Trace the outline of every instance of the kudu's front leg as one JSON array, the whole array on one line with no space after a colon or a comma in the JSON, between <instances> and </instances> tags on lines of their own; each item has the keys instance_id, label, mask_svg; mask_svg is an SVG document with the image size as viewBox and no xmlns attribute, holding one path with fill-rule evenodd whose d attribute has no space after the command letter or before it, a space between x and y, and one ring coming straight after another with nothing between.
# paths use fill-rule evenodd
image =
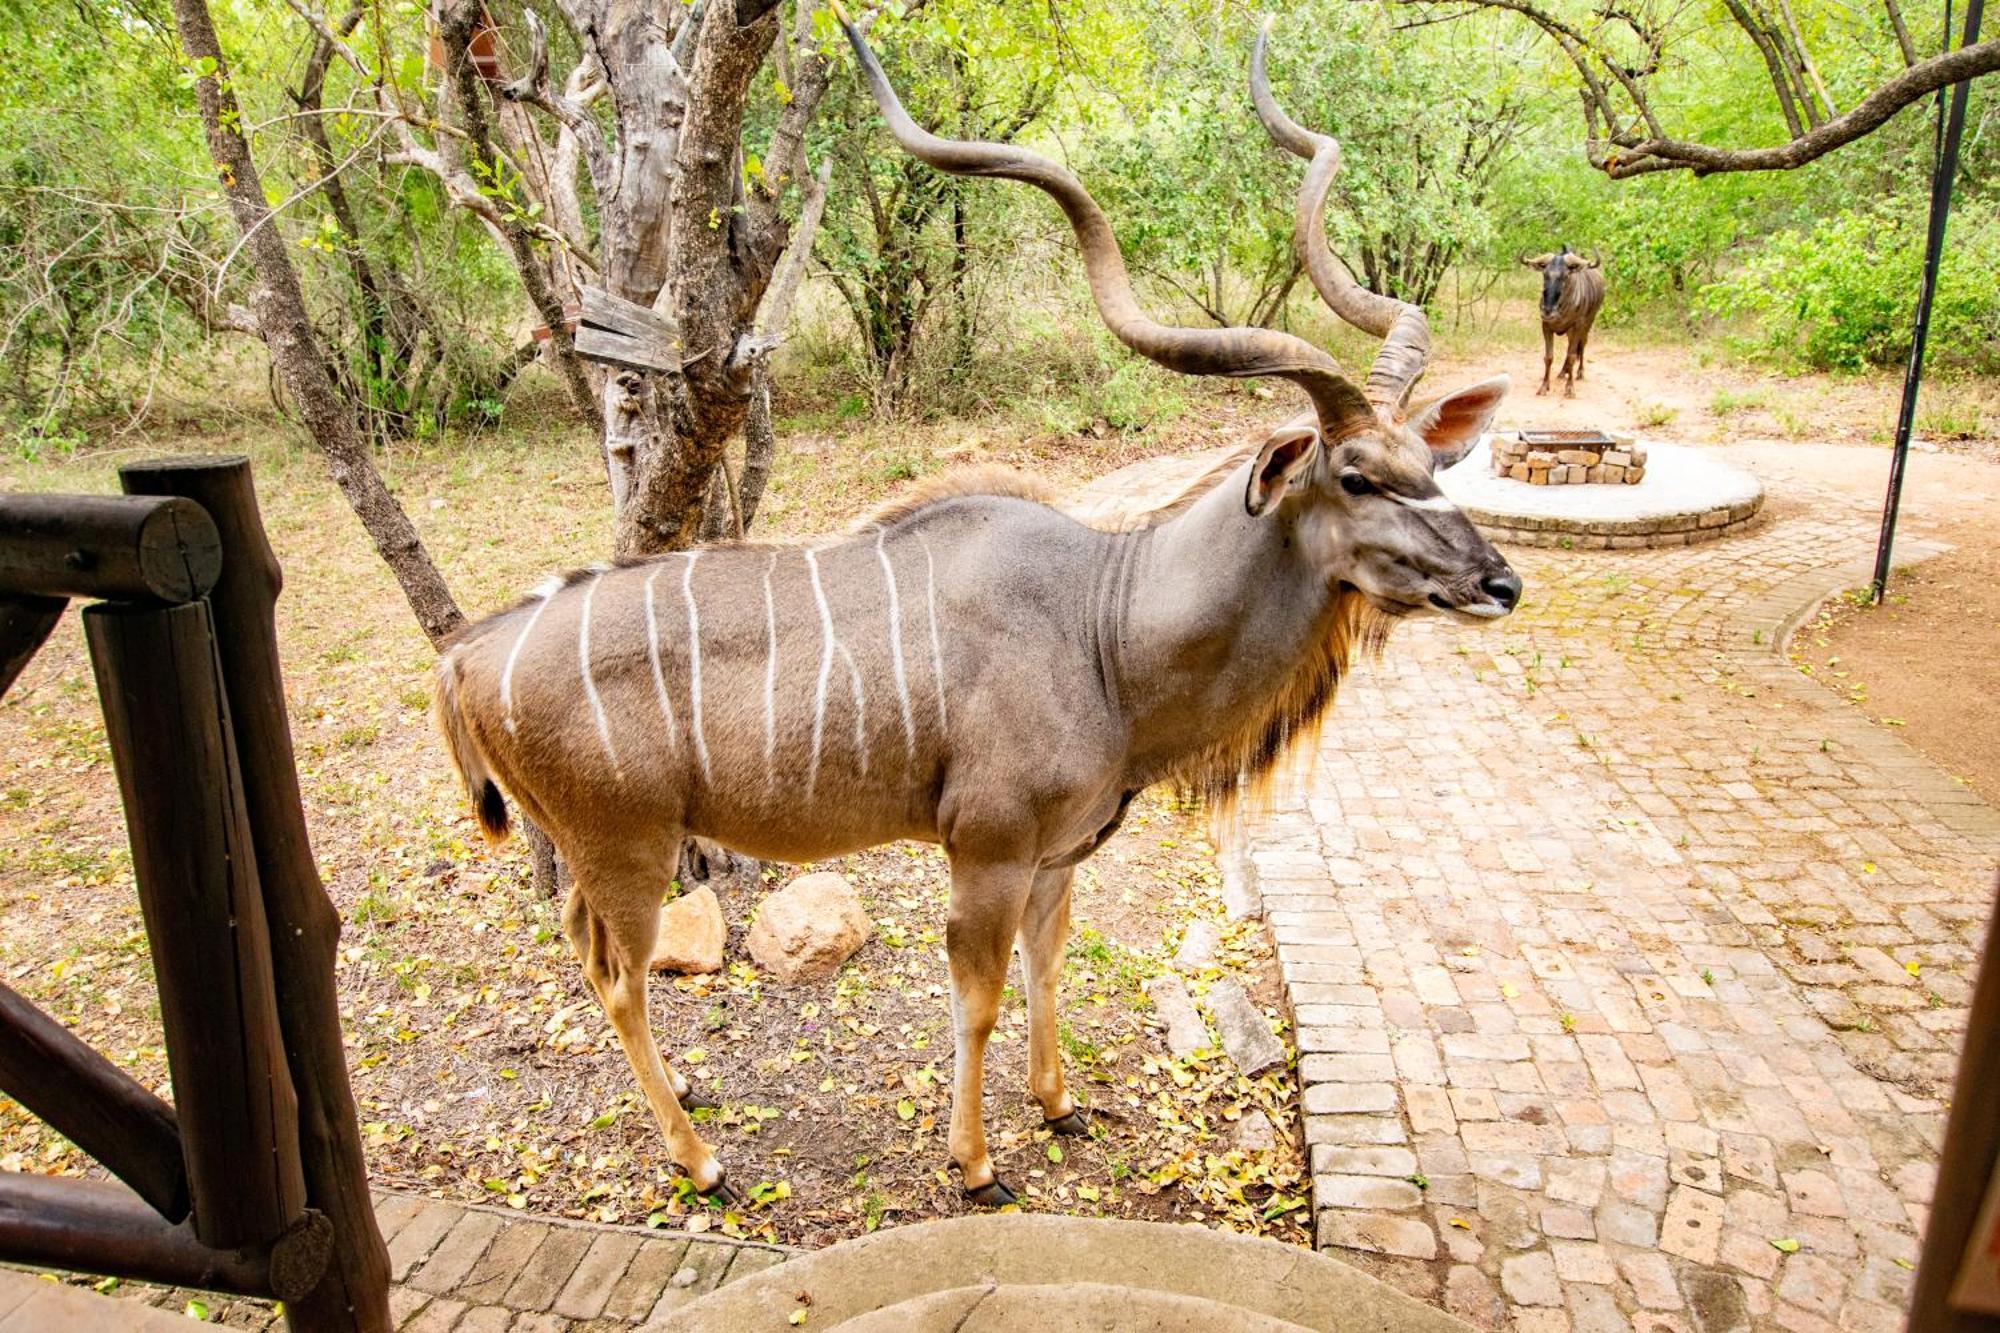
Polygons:
<instances>
[{"instance_id":1,"label":"kudu's front leg","mask_svg":"<svg viewBox=\"0 0 2000 1333\"><path fill-rule=\"evenodd\" d=\"M1030 1022L1029 1056L1030 1090L1042 1109L1047 1126L1059 1134L1080 1135L1089 1132L1065 1086L1060 1062L1057 1004L1061 966L1070 923L1073 868L1038 871L1034 880L1019 933Z\"/></svg>"},{"instance_id":2,"label":"kudu's front leg","mask_svg":"<svg viewBox=\"0 0 2000 1333\"><path fill-rule=\"evenodd\" d=\"M982 1088L985 1047L996 1022L1013 942L1020 926L1034 875L1032 865L971 861L959 853L952 860L953 889L946 939L950 973L955 1053L954 1089L949 1134L950 1149L968 1199L983 1206L997 1206L1016 1201L1013 1192L998 1180L989 1155L983 1126Z\"/></svg>"}]
</instances>

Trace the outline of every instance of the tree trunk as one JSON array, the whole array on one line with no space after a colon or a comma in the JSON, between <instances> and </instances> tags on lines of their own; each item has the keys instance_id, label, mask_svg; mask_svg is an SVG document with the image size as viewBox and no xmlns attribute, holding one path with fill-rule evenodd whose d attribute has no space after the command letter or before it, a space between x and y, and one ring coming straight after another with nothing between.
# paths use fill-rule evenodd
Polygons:
<instances>
[{"instance_id":1,"label":"tree trunk","mask_svg":"<svg viewBox=\"0 0 2000 1333\"><path fill-rule=\"evenodd\" d=\"M255 277L252 306L273 363L310 434L326 457L329 473L397 579L425 634L436 644L466 623L410 520L375 469L348 406L338 397L310 321L299 284L252 159L206 0L172 0L182 45L199 72L195 90L211 156L241 232Z\"/></svg>"}]
</instances>

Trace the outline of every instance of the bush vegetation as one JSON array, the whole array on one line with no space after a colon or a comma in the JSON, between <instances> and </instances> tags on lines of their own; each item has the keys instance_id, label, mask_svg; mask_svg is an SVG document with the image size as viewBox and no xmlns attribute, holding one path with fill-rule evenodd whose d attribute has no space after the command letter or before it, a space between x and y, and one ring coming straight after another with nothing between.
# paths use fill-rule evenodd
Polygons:
<instances>
[{"instance_id":1,"label":"bush vegetation","mask_svg":"<svg viewBox=\"0 0 2000 1333\"><path fill-rule=\"evenodd\" d=\"M1858 143L1797 171L1698 178L1678 171L1614 182L1583 159L1574 93L1560 57L1525 24L1489 10L1423 23L1414 9L1311 0L1286 14L1272 77L1294 116L1342 139L1346 161L1328 215L1333 247L1367 285L1430 305L1439 322L1496 291L1525 292L1514 259L1564 243L1604 257L1612 295L1603 320L1715 337L1727 354L1840 372L1896 365L1905 355L1922 241L1930 140L1927 102ZM20 449L64 449L92 431L142 420L168 398L201 402L263 361L234 318L248 280L202 147L188 68L158 0L101 7L0 3L0 303L0 431ZM941 132L1011 138L1068 160L1109 211L1148 301L1177 321L1257 322L1325 332L1290 254L1291 206L1301 164L1272 149L1251 115L1244 74L1256 16L1239 8L1085 0L1026 7L1013 0L938 0L880 17L873 34L915 112ZM1042 198L1020 187L939 176L893 151L841 51L808 156L833 163L831 195L779 386L792 420L1030 411L1054 429L1138 430L1176 414L1184 398L1172 378L1120 352L1088 314L1066 230ZM503 414L531 347L529 307L503 247L428 176L403 162L347 67L332 61L318 108L300 104L313 33L287 6L215 4L255 147L344 391L380 445ZM1967 375L2000 371L2000 215L1992 172L2000 139L1970 134L1930 345L1940 368ZM1681 50L1680 107L1700 131L1737 143L1783 137L1769 108L1741 90L1763 76L1754 47L1707 36ZM363 9L360 36L416 99L432 84L421 5ZM523 8L535 7L555 34L554 68L575 61L574 43L550 0L493 0L508 59L523 59ZM787 97L785 69L766 68L751 115L771 123ZM1872 69L1841 64L1826 75L1850 105ZM1996 107L1991 79L1975 87L1972 125L1984 125ZM1934 17L1912 20L1913 41L1931 51L1941 37ZM1803 0L1807 28L1835 21Z\"/></svg>"}]
</instances>

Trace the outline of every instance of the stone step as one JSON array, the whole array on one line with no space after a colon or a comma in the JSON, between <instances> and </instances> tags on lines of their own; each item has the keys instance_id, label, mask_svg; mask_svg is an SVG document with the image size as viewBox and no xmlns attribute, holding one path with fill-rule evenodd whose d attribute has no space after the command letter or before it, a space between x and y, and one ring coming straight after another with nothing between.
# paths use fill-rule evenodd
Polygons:
<instances>
[{"instance_id":1,"label":"stone step","mask_svg":"<svg viewBox=\"0 0 2000 1333\"><path fill-rule=\"evenodd\" d=\"M1027 1328L1042 1333L1115 1333L1119 1330L1144 1329L1151 1333L1309 1333L1300 1324L1199 1297L1098 1283L961 1287L933 1293L860 1315L836 1325L841 1333L1016 1333Z\"/></svg>"},{"instance_id":2,"label":"stone step","mask_svg":"<svg viewBox=\"0 0 2000 1333\"><path fill-rule=\"evenodd\" d=\"M0 1269L0 1333L54 1333L58 1330L117 1330L121 1333L190 1333L204 1324L163 1309L117 1299L20 1270Z\"/></svg>"},{"instance_id":3,"label":"stone step","mask_svg":"<svg viewBox=\"0 0 2000 1333\"><path fill-rule=\"evenodd\" d=\"M721 1289L663 1321L660 1333L789 1333L792 1313L806 1306L811 1328L829 1329L907 1304L906 1315L949 1309L965 1314L965 1290L1089 1289L1093 1300L1106 1299L1106 1288L1124 1289L1089 1321L1060 1328L1119 1330L1161 1327L1138 1306L1153 1296L1180 1297L1274 1322L1211 1326L1250 1329L1294 1326L1323 1333L1465 1333L1467 1326L1339 1260L1268 1240L1193 1226L1017 1214L981 1214L893 1228L809 1254ZM1040 1315L1016 1327L1050 1327ZM855 1324L857 1329L894 1327L890 1324Z\"/></svg>"}]
</instances>

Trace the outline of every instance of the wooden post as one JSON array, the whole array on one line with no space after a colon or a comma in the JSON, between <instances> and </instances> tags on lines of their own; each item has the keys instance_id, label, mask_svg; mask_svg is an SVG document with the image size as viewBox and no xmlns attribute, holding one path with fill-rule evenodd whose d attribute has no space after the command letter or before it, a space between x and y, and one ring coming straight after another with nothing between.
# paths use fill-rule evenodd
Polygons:
<instances>
[{"instance_id":1,"label":"wooden post","mask_svg":"<svg viewBox=\"0 0 2000 1333\"><path fill-rule=\"evenodd\" d=\"M184 496L203 506L218 527L225 555L223 570L210 598L253 832L254 849L278 980L278 1011L299 1102L299 1126L308 1202L332 1222L334 1254L324 1278L312 1291L287 1303L295 1327L389 1333L388 1257L375 1221L342 1040L334 967L340 924L318 874L305 827L274 627L274 608L283 578L260 521L248 460L241 458L162 459L120 469L127 493Z\"/></svg>"},{"instance_id":2,"label":"wooden post","mask_svg":"<svg viewBox=\"0 0 2000 1333\"><path fill-rule=\"evenodd\" d=\"M103 602L85 610L84 623L127 820L134 870L155 970L198 1240L221 1250L269 1243L298 1221L305 1207L295 1102L276 1011L269 940L208 605L198 602L162 609Z\"/></svg>"},{"instance_id":3,"label":"wooden post","mask_svg":"<svg viewBox=\"0 0 2000 1333\"><path fill-rule=\"evenodd\" d=\"M1916 1278L1909 1328L1924 1333L2000 1333L2000 1318L1953 1309L1948 1300L2000 1154L2000 1111L1992 1091L2000 1084L2000 929L2000 896L1996 895L1996 914L1989 921L1983 956L1969 1013L1965 1039L1956 1076L1936 1184Z\"/></svg>"},{"instance_id":4,"label":"wooden post","mask_svg":"<svg viewBox=\"0 0 2000 1333\"><path fill-rule=\"evenodd\" d=\"M124 1188L100 1181L0 1172L0 1250L10 1262L284 1300L318 1282L330 1250L330 1228L319 1214L309 1213L273 1243L219 1251L200 1243L186 1226L167 1223L148 1205Z\"/></svg>"},{"instance_id":5,"label":"wooden post","mask_svg":"<svg viewBox=\"0 0 2000 1333\"><path fill-rule=\"evenodd\" d=\"M169 1223L186 1218L191 1203L175 1111L11 988L0 984L0 1088L128 1184Z\"/></svg>"}]
</instances>

